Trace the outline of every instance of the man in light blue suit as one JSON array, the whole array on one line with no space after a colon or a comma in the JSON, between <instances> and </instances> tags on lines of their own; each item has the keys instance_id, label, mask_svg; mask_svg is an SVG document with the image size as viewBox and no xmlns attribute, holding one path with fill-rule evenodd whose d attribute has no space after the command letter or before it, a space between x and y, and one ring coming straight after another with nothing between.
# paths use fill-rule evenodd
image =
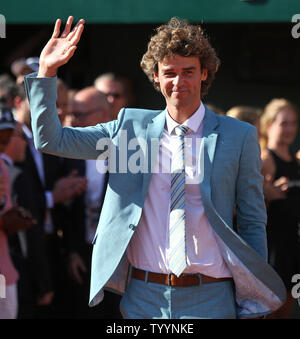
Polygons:
<instances>
[{"instance_id":1,"label":"man in light blue suit","mask_svg":"<svg viewBox=\"0 0 300 339\"><path fill-rule=\"evenodd\" d=\"M285 300L285 288L279 277L266 262L266 214L262 186L260 151L255 127L231 118L217 115L206 108L200 99L206 94L219 65L219 61L200 27L174 18L169 23L158 28L156 34L152 37L141 63L143 69L156 88L161 91L166 101L166 109L162 111L135 109L121 109L117 120L85 128L64 128L60 125L56 109L56 74L59 67L69 61L76 49L83 30L84 20L80 20L71 31L73 17L69 17L64 30L60 36L60 19L56 22L53 35L41 53L39 73L26 76L25 82L32 113L32 126L36 147L44 152L66 157L85 159L108 159L109 177L105 199L94 241L90 295L90 307L102 301L104 289L112 289L122 294L121 311L125 318L254 318L263 316L279 308ZM233 216L235 208L237 212L237 231L233 230Z\"/></svg>"}]
</instances>

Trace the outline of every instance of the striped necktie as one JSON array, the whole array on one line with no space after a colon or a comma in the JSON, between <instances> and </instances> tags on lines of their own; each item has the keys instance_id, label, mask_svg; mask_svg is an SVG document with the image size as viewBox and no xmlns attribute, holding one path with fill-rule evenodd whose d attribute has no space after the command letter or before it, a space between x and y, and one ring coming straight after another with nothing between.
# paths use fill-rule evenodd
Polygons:
<instances>
[{"instance_id":1,"label":"striped necktie","mask_svg":"<svg viewBox=\"0 0 300 339\"><path fill-rule=\"evenodd\" d=\"M169 237L170 244L169 261L169 267L172 272L173 273L178 276L182 273L187 265L186 262L185 227L185 179L184 156L184 137L188 130L187 127L179 125L174 129L179 138L178 148L175 151L172 156L171 175L171 195L170 214Z\"/></svg>"}]
</instances>

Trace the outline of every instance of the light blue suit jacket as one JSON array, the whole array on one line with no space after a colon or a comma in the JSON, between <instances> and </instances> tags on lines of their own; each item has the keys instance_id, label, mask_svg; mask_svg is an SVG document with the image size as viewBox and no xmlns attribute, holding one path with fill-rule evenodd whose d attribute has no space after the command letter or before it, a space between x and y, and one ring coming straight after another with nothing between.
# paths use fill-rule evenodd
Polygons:
<instances>
[{"instance_id":1,"label":"light blue suit jacket","mask_svg":"<svg viewBox=\"0 0 300 339\"><path fill-rule=\"evenodd\" d=\"M165 111L157 111L137 109L124 109L119 112L118 120L85 128L75 128L61 127L56 111L56 78L36 78L35 73L24 78L31 109L33 134L36 148L41 151L59 156L83 159L97 159L101 154L107 156L111 168L106 195L94 241L90 296L90 305L93 306L102 300L104 287L124 292L128 281L130 266L126 257L126 249L134 232L139 223L151 176L150 164L156 159L158 148L151 147L151 141L160 139L165 125ZM286 298L285 288L280 278L266 261L267 256L266 239L266 213L262 187L261 162L256 130L253 126L228 117L216 115L206 108L204 120L203 141L200 155L204 162L202 181L199 183L205 212L214 231L217 242L223 257L233 276L236 292L237 309L239 317L250 317L268 313L280 307ZM144 168L139 172L126 171L126 166L131 157L136 156L137 148L125 144L134 138L139 142L141 151L144 156ZM237 205L237 214L238 232L233 231L233 213Z\"/></svg>"}]
</instances>

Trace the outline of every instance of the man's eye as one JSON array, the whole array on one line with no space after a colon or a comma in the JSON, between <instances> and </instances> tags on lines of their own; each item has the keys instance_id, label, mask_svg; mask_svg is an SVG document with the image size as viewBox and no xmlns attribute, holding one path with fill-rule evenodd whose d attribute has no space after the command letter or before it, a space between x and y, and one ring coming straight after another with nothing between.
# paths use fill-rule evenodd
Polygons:
<instances>
[{"instance_id":1,"label":"man's eye","mask_svg":"<svg viewBox=\"0 0 300 339\"><path fill-rule=\"evenodd\" d=\"M164 74L166 77L174 77L175 75L175 73L169 72L168 72Z\"/></svg>"}]
</instances>

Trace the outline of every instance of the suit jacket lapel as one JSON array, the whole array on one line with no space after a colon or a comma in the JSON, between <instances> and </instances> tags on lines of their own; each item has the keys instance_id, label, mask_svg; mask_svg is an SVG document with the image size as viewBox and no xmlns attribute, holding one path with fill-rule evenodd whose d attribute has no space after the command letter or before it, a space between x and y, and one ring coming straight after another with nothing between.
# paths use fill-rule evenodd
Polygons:
<instances>
[{"instance_id":1,"label":"suit jacket lapel","mask_svg":"<svg viewBox=\"0 0 300 339\"><path fill-rule=\"evenodd\" d=\"M214 158L218 135L219 133L217 129L218 123L216 115L207 108L205 107L204 125L203 132L203 143L204 147L200 151L205 153L200 155L204 161L204 167L203 165L204 173L203 180L200 184L201 193L210 198L211 187L210 186L211 175ZM145 197L147 192L151 176L155 165L159 150L158 140L160 141L165 124L166 114L166 109L159 114L148 124L146 132L146 138L148 150L148 172L143 174L143 197ZM201 166L201 159L199 162L199 166ZM199 171L201 171L200 167Z\"/></svg>"},{"instance_id":2,"label":"suit jacket lapel","mask_svg":"<svg viewBox=\"0 0 300 339\"><path fill-rule=\"evenodd\" d=\"M211 180L211 175L214 158L217 141L219 131L217 131L218 121L216 115L212 112L205 106L205 114L203 124L204 122L203 133L203 139L204 147L200 150L205 153L200 155L200 162L199 160L200 165L204 171L203 181L200 184L201 194L207 196L210 200L211 186L210 184ZM204 167L201 163L201 158L204 163ZM199 170L201 171L201 167Z\"/></svg>"},{"instance_id":3,"label":"suit jacket lapel","mask_svg":"<svg viewBox=\"0 0 300 339\"><path fill-rule=\"evenodd\" d=\"M145 198L148 188L151 176L153 172L155 164L156 163L159 151L159 146L165 124L166 114L166 109L160 113L148 124L146 132L147 152L148 165L146 173L143 173L143 190L142 188L143 197Z\"/></svg>"}]
</instances>

